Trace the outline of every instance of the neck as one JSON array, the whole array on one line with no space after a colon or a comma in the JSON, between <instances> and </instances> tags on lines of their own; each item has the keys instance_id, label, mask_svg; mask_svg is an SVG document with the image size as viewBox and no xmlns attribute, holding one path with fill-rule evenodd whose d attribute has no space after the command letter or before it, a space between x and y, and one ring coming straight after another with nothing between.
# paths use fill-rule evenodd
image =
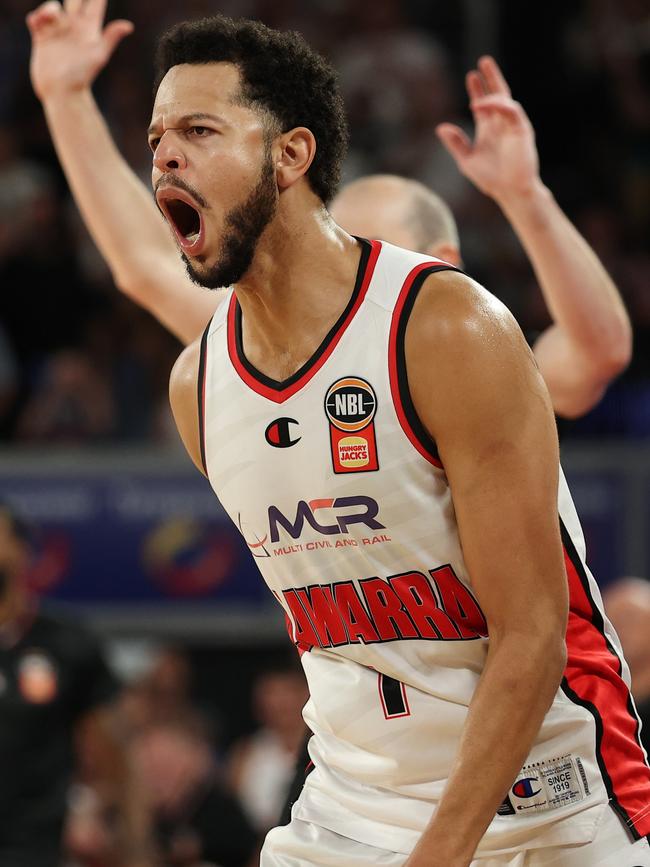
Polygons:
<instances>
[{"instance_id":1,"label":"neck","mask_svg":"<svg viewBox=\"0 0 650 867\"><path fill-rule=\"evenodd\" d=\"M309 358L345 308L352 292L360 258L359 244L334 223L321 203L317 202L298 214L280 210L260 239L253 264L243 280L236 285L236 292L242 311L244 349L250 362L270 377L280 380L288 377Z\"/></svg>"}]
</instances>

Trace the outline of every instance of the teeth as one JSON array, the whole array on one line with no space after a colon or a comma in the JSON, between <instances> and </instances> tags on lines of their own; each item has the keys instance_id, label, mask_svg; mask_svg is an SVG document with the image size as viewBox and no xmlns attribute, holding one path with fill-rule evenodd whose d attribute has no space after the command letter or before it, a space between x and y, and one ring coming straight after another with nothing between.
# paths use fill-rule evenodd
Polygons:
<instances>
[{"instance_id":1,"label":"teeth","mask_svg":"<svg viewBox=\"0 0 650 867\"><path fill-rule=\"evenodd\" d=\"M187 241L191 243L193 243L198 239L199 235L199 231L196 231L186 236Z\"/></svg>"}]
</instances>

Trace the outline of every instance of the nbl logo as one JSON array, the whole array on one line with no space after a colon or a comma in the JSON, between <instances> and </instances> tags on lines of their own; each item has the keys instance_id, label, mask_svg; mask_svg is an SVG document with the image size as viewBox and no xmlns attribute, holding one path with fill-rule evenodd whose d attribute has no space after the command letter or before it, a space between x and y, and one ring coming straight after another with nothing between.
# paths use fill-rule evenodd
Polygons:
<instances>
[{"instance_id":1,"label":"nbl logo","mask_svg":"<svg viewBox=\"0 0 650 867\"><path fill-rule=\"evenodd\" d=\"M378 464L374 420L377 407L376 395L371 385L366 381L358 377L345 377L338 380L329 388L325 398L325 412L330 424L330 440L333 465L335 473L363 472L378 470Z\"/></svg>"},{"instance_id":2,"label":"nbl logo","mask_svg":"<svg viewBox=\"0 0 650 867\"><path fill-rule=\"evenodd\" d=\"M326 413L331 423L341 431L352 432L361 430L370 424L375 414L377 402L372 387L362 379L350 377L339 381L329 388L325 401Z\"/></svg>"}]
</instances>

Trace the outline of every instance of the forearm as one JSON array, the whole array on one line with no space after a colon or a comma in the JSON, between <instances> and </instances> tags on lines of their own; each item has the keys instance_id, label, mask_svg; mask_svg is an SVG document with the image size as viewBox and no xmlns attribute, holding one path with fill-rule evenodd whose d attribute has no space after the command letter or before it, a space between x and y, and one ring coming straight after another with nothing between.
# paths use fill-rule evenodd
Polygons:
<instances>
[{"instance_id":1,"label":"forearm","mask_svg":"<svg viewBox=\"0 0 650 867\"><path fill-rule=\"evenodd\" d=\"M498 202L521 242L533 266L549 310L556 325L563 329L568 339L588 357L593 356L595 362L621 359L623 364L629 355L631 344L631 331L629 319L617 288L593 250L560 208L549 190L538 179L527 192L505 198Z\"/></svg>"},{"instance_id":2,"label":"forearm","mask_svg":"<svg viewBox=\"0 0 650 867\"><path fill-rule=\"evenodd\" d=\"M408 867L465 867L470 864L480 840L524 763L559 685L565 665L564 643L553 639L544 641L538 636L516 634L491 645L485 668L469 709L455 763L437 811L408 862ZM557 651L552 650L554 640Z\"/></svg>"},{"instance_id":3,"label":"forearm","mask_svg":"<svg viewBox=\"0 0 650 867\"><path fill-rule=\"evenodd\" d=\"M89 89L63 93L44 101L44 108L49 127L59 158L80 211L96 243L111 269L116 282L123 287L151 278L154 262L172 258L182 279L183 271L175 244L156 206L151 194L127 164L116 147L104 120Z\"/></svg>"}]
</instances>

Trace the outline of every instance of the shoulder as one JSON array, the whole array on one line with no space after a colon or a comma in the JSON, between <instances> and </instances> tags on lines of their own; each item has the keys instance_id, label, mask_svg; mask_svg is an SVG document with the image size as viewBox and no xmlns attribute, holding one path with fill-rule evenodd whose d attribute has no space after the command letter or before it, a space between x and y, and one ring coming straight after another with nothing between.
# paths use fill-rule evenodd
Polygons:
<instances>
[{"instance_id":1,"label":"shoulder","mask_svg":"<svg viewBox=\"0 0 650 867\"><path fill-rule=\"evenodd\" d=\"M185 348L173 366L170 377L169 391L170 403L175 422L184 445L189 455L197 467L204 473L201 449L201 431L199 398L198 394L200 373L202 364L202 349L203 337L196 340Z\"/></svg>"},{"instance_id":2,"label":"shoulder","mask_svg":"<svg viewBox=\"0 0 650 867\"><path fill-rule=\"evenodd\" d=\"M416 299L406 331L405 348L408 382L416 412L441 450L448 450L460 441L488 442L492 439L504 440L506 425L512 435L533 423L547 426L547 420L552 418L548 394L532 354L516 321L508 309L492 294L465 275L454 272L438 272L427 277Z\"/></svg>"},{"instance_id":3,"label":"shoulder","mask_svg":"<svg viewBox=\"0 0 650 867\"><path fill-rule=\"evenodd\" d=\"M435 370L437 383L442 386L448 380L456 386L470 387L473 381L484 383L492 376L502 383L522 368L538 374L534 357L514 317L504 304L474 280L458 272L444 271L429 275L422 285L414 304L405 333L405 350L409 380L420 375L430 379L431 372Z\"/></svg>"},{"instance_id":4,"label":"shoulder","mask_svg":"<svg viewBox=\"0 0 650 867\"><path fill-rule=\"evenodd\" d=\"M513 342L524 348L526 344L518 324L507 307L481 285L466 275L452 270L446 270L429 274L419 290L409 322L409 330L414 340L441 343L448 350L459 346L485 345L485 339L501 338L507 342Z\"/></svg>"},{"instance_id":5,"label":"shoulder","mask_svg":"<svg viewBox=\"0 0 650 867\"><path fill-rule=\"evenodd\" d=\"M172 399L176 398L181 399L188 398L191 392L195 400L197 396L196 390L201 356L202 338L197 338L184 349L175 362L170 375L170 395Z\"/></svg>"}]
</instances>

